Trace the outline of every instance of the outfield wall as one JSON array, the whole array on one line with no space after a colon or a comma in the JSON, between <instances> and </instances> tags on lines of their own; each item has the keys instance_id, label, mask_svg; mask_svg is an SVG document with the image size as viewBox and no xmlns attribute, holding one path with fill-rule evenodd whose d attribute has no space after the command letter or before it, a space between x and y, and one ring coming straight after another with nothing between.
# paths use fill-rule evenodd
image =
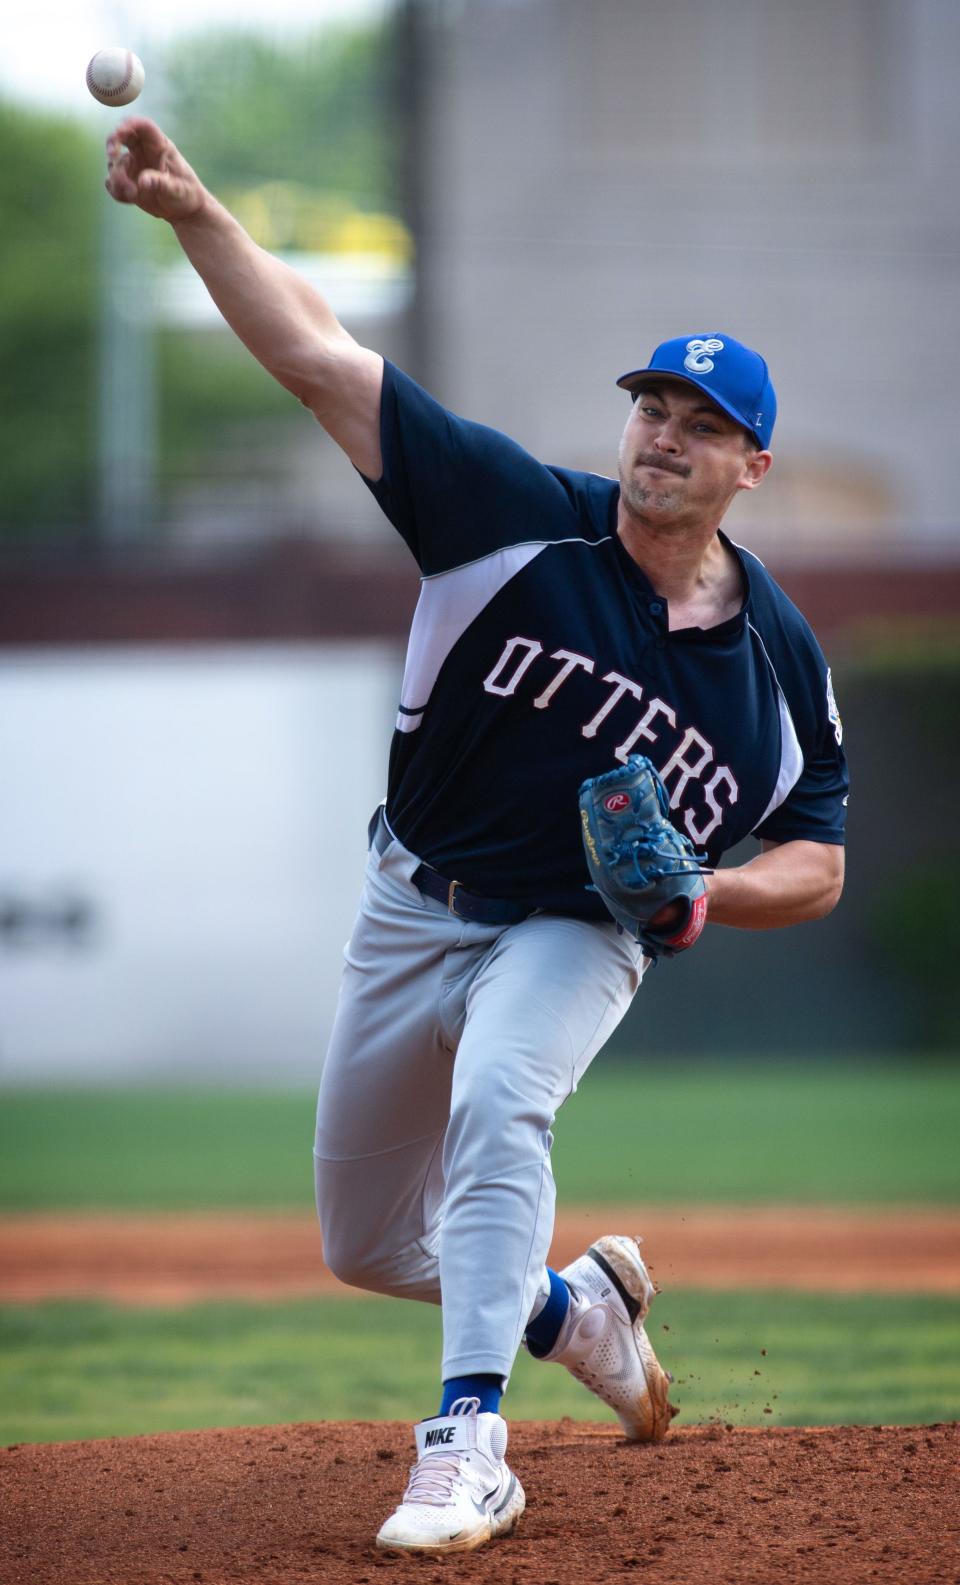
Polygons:
<instances>
[{"instance_id":1,"label":"outfield wall","mask_svg":"<svg viewBox=\"0 0 960 1585\"><path fill-rule=\"evenodd\" d=\"M342 946L349 932L362 875L367 819L385 789L387 751L398 683L399 657L391 645L340 645L6 652L0 662L0 916L0 1082L202 1073L253 1081L318 1072L335 1002Z\"/></svg>"}]
</instances>

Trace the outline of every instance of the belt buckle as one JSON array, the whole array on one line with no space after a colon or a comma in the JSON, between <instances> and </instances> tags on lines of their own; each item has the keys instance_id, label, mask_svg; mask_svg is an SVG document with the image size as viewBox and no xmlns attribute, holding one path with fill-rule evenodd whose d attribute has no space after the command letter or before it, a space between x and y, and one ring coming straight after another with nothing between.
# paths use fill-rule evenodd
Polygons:
<instances>
[{"instance_id":1,"label":"belt buckle","mask_svg":"<svg viewBox=\"0 0 960 1585\"><path fill-rule=\"evenodd\" d=\"M456 880L452 880L449 884L447 901L448 911L456 917L462 917L457 912L455 905L455 894L461 883Z\"/></svg>"}]
</instances>

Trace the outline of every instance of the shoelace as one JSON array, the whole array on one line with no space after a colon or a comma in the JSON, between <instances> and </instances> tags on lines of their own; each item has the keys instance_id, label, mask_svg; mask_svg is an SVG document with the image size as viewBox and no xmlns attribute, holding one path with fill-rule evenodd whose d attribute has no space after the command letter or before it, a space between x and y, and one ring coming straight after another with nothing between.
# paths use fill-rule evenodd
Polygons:
<instances>
[{"instance_id":1,"label":"shoelace","mask_svg":"<svg viewBox=\"0 0 960 1585\"><path fill-rule=\"evenodd\" d=\"M457 1454L431 1453L410 1468L410 1478L403 1501L432 1505L444 1505L451 1499L455 1482L460 1473L460 1460Z\"/></svg>"},{"instance_id":2,"label":"shoelace","mask_svg":"<svg viewBox=\"0 0 960 1585\"><path fill-rule=\"evenodd\" d=\"M410 1478L403 1500L430 1505L443 1505L449 1501L453 1492L453 1486L460 1473L460 1455L456 1453L430 1453L410 1467ZM475 1397L465 1397L455 1400L449 1411L452 1417L478 1413L480 1400Z\"/></svg>"}]
</instances>

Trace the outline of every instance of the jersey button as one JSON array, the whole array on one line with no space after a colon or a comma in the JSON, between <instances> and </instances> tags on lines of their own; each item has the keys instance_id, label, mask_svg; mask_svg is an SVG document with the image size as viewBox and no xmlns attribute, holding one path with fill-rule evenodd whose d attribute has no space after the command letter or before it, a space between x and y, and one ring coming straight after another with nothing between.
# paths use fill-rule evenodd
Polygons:
<instances>
[{"instance_id":1,"label":"jersey button","mask_svg":"<svg viewBox=\"0 0 960 1585\"><path fill-rule=\"evenodd\" d=\"M661 615L663 611L663 606L661 602L657 601L652 601L649 606L649 610L652 615L657 616Z\"/></svg>"}]
</instances>

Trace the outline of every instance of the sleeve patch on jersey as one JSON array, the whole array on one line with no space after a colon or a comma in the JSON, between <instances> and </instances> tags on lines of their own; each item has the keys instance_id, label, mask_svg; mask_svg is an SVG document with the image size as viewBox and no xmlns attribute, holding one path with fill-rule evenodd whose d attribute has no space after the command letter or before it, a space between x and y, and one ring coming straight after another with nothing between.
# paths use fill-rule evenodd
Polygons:
<instances>
[{"instance_id":1,"label":"sleeve patch on jersey","mask_svg":"<svg viewBox=\"0 0 960 1585\"><path fill-rule=\"evenodd\" d=\"M838 745L842 745L843 731L841 718L837 706L834 693L831 670L827 668L826 695L829 719L833 727L835 739Z\"/></svg>"}]
</instances>

